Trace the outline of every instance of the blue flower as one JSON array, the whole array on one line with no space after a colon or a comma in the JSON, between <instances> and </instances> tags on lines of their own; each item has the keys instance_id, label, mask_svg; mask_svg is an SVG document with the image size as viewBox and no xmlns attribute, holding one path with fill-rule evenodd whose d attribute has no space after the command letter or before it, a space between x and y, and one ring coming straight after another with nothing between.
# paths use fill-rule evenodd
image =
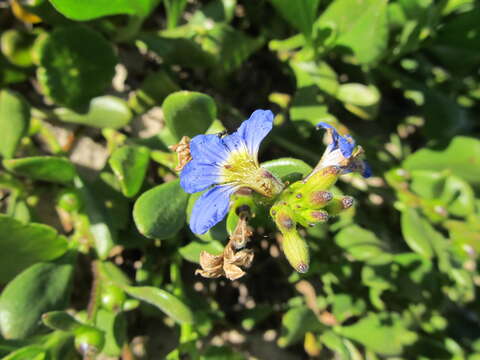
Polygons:
<instances>
[{"instance_id":1,"label":"blue flower","mask_svg":"<svg viewBox=\"0 0 480 360\"><path fill-rule=\"evenodd\" d=\"M329 143L318 165L317 165L316 170L331 166L337 166L342 170L342 174L353 172L359 172L366 178L370 177L372 173L370 166L364 161L359 158L363 153L363 149L359 146L357 146L353 138L349 135L341 136L334 127L326 123L322 122L317 125L327 130L330 137Z\"/></svg>"},{"instance_id":2,"label":"blue flower","mask_svg":"<svg viewBox=\"0 0 480 360\"><path fill-rule=\"evenodd\" d=\"M195 193L208 189L195 203L190 220L190 228L194 233L203 234L225 217L229 208L231 195L241 187L247 187L267 197L272 197L278 194L283 188L283 184L269 172L259 166L258 157L258 150L262 141L272 128L273 124L273 113L268 110L255 110L248 120L244 121L238 130L230 135L222 137L214 134L195 136L190 143L190 152L192 159L183 169L180 175L180 184L187 193Z\"/></svg>"}]
</instances>

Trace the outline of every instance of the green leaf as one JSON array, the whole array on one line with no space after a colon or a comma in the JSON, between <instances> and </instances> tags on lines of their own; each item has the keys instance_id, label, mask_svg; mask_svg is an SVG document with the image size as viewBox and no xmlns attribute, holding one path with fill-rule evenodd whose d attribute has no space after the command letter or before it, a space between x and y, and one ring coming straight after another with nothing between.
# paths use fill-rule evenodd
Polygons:
<instances>
[{"instance_id":1,"label":"green leaf","mask_svg":"<svg viewBox=\"0 0 480 360\"><path fill-rule=\"evenodd\" d=\"M121 355L124 344L126 340L126 335L127 325L124 313L115 313L100 309L97 314L96 326L105 333L105 344L102 351L103 354L113 357L117 357Z\"/></svg>"},{"instance_id":2,"label":"green leaf","mask_svg":"<svg viewBox=\"0 0 480 360\"><path fill-rule=\"evenodd\" d=\"M81 21L94 19L109 15L123 14L134 15L144 17L148 15L158 3L158 0L117 0L113 1L105 0L85 0L81 2L74 0L49 0L57 10L65 16L71 19Z\"/></svg>"},{"instance_id":3,"label":"green leaf","mask_svg":"<svg viewBox=\"0 0 480 360\"><path fill-rule=\"evenodd\" d=\"M207 52L203 50L201 46L191 38L191 34L173 34L162 32L158 34L153 34L149 33L138 35L137 44L142 48L147 48L162 58L166 63L173 64L177 64L182 66L195 68L200 67L213 67L215 60L213 56Z\"/></svg>"},{"instance_id":4,"label":"green leaf","mask_svg":"<svg viewBox=\"0 0 480 360\"><path fill-rule=\"evenodd\" d=\"M217 112L216 106L214 100L208 95L196 92L186 91L179 91L168 96L165 100L162 106L166 123L172 134L179 140L184 136L192 137L199 134L203 134L210 126L216 118Z\"/></svg>"},{"instance_id":5,"label":"green leaf","mask_svg":"<svg viewBox=\"0 0 480 360\"><path fill-rule=\"evenodd\" d=\"M436 35L434 40L431 45L431 50L440 62L448 67L451 71L462 74L466 74L480 66L480 54L476 51L480 46L480 35L478 21L480 14L480 8L474 7L471 11L467 11L452 17L450 20L445 23Z\"/></svg>"},{"instance_id":6,"label":"green leaf","mask_svg":"<svg viewBox=\"0 0 480 360\"><path fill-rule=\"evenodd\" d=\"M39 327L41 316L48 311L59 310L65 307L68 302L71 281L73 276L74 267L72 263L74 257L69 255L55 262L39 263L31 266L20 274L5 287L0 298L0 330L5 339L22 339L34 334Z\"/></svg>"},{"instance_id":7,"label":"green leaf","mask_svg":"<svg viewBox=\"0 0 480 360\"><path fill-rule=\"evenodd\" d=\"M401 221L402 234L403 234L405 240L411 249L417 253L427 258L433 257L438 244L444 243L446 241L441 234L436 231L428 221L419 214L418 210L411 208L407 208L402 212Z\"/></svg>"},{"instance_id":8,"label":"green leaf","mask_svg":"<svg viewBox=\"0 0 480 360\"><path fill-rule=\"evenodd\" d=\"M30 223L26 224L5 215L0 215L0 232L1 236L0 247L0 283L5 283L22 271L31 265L37 262L51 260L59 257L65 253L68 245L65 237L59 235L52 227L42 224Z\"/></svg>"},{"instance_id":9,"label":"green leaf","mask_svg":"<svg viewBox=\"0 0 480 360\"><path fill-rule=\"evenodd\" d=\"M369 313L367 316L361 319L356 323L352 325L338 328L337 332L341 335L358 342L371 350L383 355L389 356L398 355L402 353L404 347L413 344L418 336L407 328L398 314L380 313Z\"/></svg>"},{"instance_id":10,"label":"green leaf","mask_svg":"<svg viewBox=\"0 0 480 360\"><path fill-rule=\"evenodd\" d=\"M337 94L337 99L343 102L346 109L363 119L370 120L376 117L381 96L379 90L373 85L368 86L357 83L340 84Z\"/></svg>"},{"instance_id":11,"label":"green leaf","mask_svg":"<svg viewBox=\"0 0 480 360\"><path fill-rule=\"evenodd\" d=\"M110 281L120 286L125 285L130 285L130 279L125 275L121 269L120 269L114 264L110 262L99 262L98 264L99 268L99 272L101 276Z\"/></svg>"},{"instance_id":12,"label":"green leaf","mask_svg":"<svg viewBox=\"0 0 480 360\"><path fill-rule=\"evenodd\" d=\"M82 109L87 106L92 98L101 94L110 85L115 71L114 68L117 62L117 58L110 43L98 33L91 29L82 25L77 24L69 26L57 28L43 41L39 51L39 58L40 66L37 71L37 77L43 91L58 104L77 109Z\"/></svg>"},{"instance_id":13,"label":"green leaf","mask_svg":"<svg viewBox=\"0 0 480 360\"><path fill-rule=\"evenodd\" d=\"M44 360L49 359L46 350L42 346L34 345L30 345L21 348L17 350L2 358L2 360Z\"/></svg>"},{"instance_id":14,"label":"green leaf","mask_svg":"<svg viewBox=\"0 0 480 360\"><path fill-rule=\"evenodd\" d=\"M311 331L318 331L323 330L324 326L318 321L314 313L308 307L296 307L289 310L282 318L282 331L281 336L278 340L278 345L281 347L291 346L301 340L306 332Z\"/></svg>"},{"instance_id":15,"label":"green leaf","mask_svg":"<svg viewBox=\"0 0 480 360\"><path fill-rule=\"evenodd\" d=\"M332 29L337 36L336 45L352 49L358 61L363 64L371 64L377 62L384 54L388 44L387 0L367 0L363 1L353 0L338 0L333 2L321 16L316 24L321 29Z\"/></svg>"},{"instance_id":16,"label":"green leaf","mask_svg":"<svg viewBox=\"0 0 480 360\"><path fill-rule=\"evenodd\" d=\"M134 197L140 189L143 183L149 163L150 151L147 147L133 146L124 146L116 149L112 154L109 160L109 163L115 175L119 181L123 194L127 197Z\"/></svg>"},{"instance_id":17,"label":"green leaf","mask_svg":"<svg viewBox=\"0 0 480 360\"><path fill-rule=\"evenodd\" d=\"M176 27L187 4L187 0L164 0L164 4L166 9L167 15L167 29L171 29Z\"/></svg>"},{"instance_id":18,"label":"green leaf","mask_svg":"<svg viewBox=\"0 0 480 360\"><path fill-rule=\"evenodd\" d=\"M341 247L355 260L364 261L371 264L384 264L391 261L391 255L388 251L388 246L383 242L371 231L364 229L357 225L351 225L341 230L335 237L335 242Z\"/></svg>"},{"instance_id":19,"label":"green leaf","mask_svg":"<svg viewBox=\"0 0 480 360\"><path fill-rule=\"evenodd\" d=\"M319 0L298 0L294 1L288 0L271 0L278 12L294 27L303 33L308 38L311 36L312 28L315 18L316 20L318 6L320 2Z\"/></svg>"},{"instance_id":20,"label":"green leaf","mask_svg":"<svg viewBox=\"0 0 480 360\"><path fill-rule=\"evenodd\" d=\"M214 255L218 255L222 253L224 248L223 244L218 241L213 240L208 242L198 241L192 241L187 245L182 247L178 250L181 256L188 261L195 263L199 263L199 257L201 252L204 251Z\"/></svg>"},{"instance_id":21,"label":"green leaf","mask_svg":"<svg viewBox=\"0 0 480 360\"><path fill-rule=\"evenodd\" d=\"M123 288L130 296L146 302L158 308L165 313L165 314L181 324L186 323L193 323L193 314L189 308L180 300L178 298L163 290L158 288L145 286L143 287L134 287L128 286Z\"/></svg>"},{"instance_id":22,"label":"green leaf","mask_svg":"<svg viewBox=\"0 0 480 360\"><path fill-rule=\"evenodd\" d=\"M22 137L27 133L30 121L30 108L28 103L24 100L22 96L8 90L2 90L0 93L0 132L2 135L2 141L0 141L0 155L5 158L9 158L13 157Z\"/></svg>"},{"instance_id":23,"label":"green leaf","mask_svg":"<svg viewBox=\"0 0 480 360\"><path fill-rule=\"evenodd\" d=\"M31 49L33 45L35 38L33 34L22 31L14 29L3 32L1 36L0 43L1 50L5 57L13 64L20 67L28 67L33 65L31 53Z\"/></svg>"},{"instance_id":24,"label":"green leaf","mask_svg":"<svg viewBox=\"0 0 480 360\"><path fill-rule=\"evenodd\" d=\"M403 166L408 170L429 170L440 171L448 169L454 174L466 180L474 185L480 185L480 140L468 137L456 136L445 150L439 150L421 149L411 155L404 161Z\"/></svg>"},{"instance_id":25,"label":"green leaf","mask_svg":"<svg viewBox=\"0 0 480 360\"><path fill-rule=\"evenodd\" d=\"M18 175L21 175L35 180L39 180L57 183L66 183L71 182L76 175L76 170L74 165L66 158L50 156L37 156L33 157L28 157L16 159L3 160L3 164L6 169L13 172Z\"/></svg>"},{"instance_id":26,"label":"green leaf","mask_svg":"<svg viewBox=\"0 0 480 360\"><path fill-rule=\"evenodd\" d=\"M292 158L279 158L279 159L268 161L261 164L262 167L272 172L275 176L279 178L283 181L295 181L305 177L312 171L312 167L303 161L298 159Z\"/></svg>"},{"instance_id":27,"label":"green leaf","mask_svg":"<svg viewBox=\"0 0 480 360\"><path fill-rule=\"evenodd\" d=\"M85 113L79 113L67 108L60 108L54 109L54 114L62 121L66 122L86 125L99 128L111 128L118 129L128 124L132 118L132 113L126 102L123 100L114 96L107 95L94 98L90 101L88 111Z\"/></svg>"},{"instance_id":28,"label":"green leaf","mask_svg":"<svg viewBox=\"0 0 480 360\"><path fill-rule=\"evenodd\" d=\"M473 190L467 182L460 178L455 176L451 176L446 179L445 184L441 198L447 205L448 212L456 216L467 216L474 213L475 207L475 194Z\"/></svg>"},{"instance_id":29,"label":"green leaf","mask_svg":"<svg viewBox=\"0 0 480 360\"><path fill-rule=\"evenodd\" d=\"M210 29L206 28L206 36L201 34L196 39L204 51L212 55L214 62L213 67L217 74L222 81L224 76L239 68L249 57L252 53L258 49L263 45L264 41L263 36L253 37L248 36L243 32L238 30L226 24L216 24Z\"/></svg>"},{"instance_id":30,"label":"green leaf","mask_svg":"<svg viewBox=\"0 0 480 360\"><path fill-rule=\"evenodd\" d=\"M297 61L293 60L289 63L295 73L297 89L298 89L315 85L322 91L333 96L338 92L339 84L336 73L326 62L304 61Z\"/></svg>"},{"instance_id":31,"label":"green leaf","mask_svg":"<svg viewBox=\"0 0 480 360\"><path fill-rule=\"evenodd\" d=\"M84 201L86 212L90 225L89 229L94 239L95 245L95 249L100 259L104 259L108 257L110 251L116 243L116 234L113 230L113 227L110 220L107 215L107 210L105 206L101 201L102 197L95 196L95 193L91 185L87 184L78 177L75 177L75 186L80 192Z\"/></svg>"},{"instance_id":32,"label":"green leaf","mask_svg":"<svg viewBox=\"0 0 480 360\"><path fill-rule=\"evenodd\" d=\"M161 239L165 239L173 236L182 228L185 222L187 202L190 196L181 189L180 180L174 180L157 186L141 195L135 203L133 213L134 220L139 231L144 235L150 238Z\"/></svg>"},{"instance_id":33,"label":"green leaf","mask_svg":"<svg viewBox=\"0 0 480 360\"><path fill-rule=\"evenodd\" d=\"M43 323L50 328L54 330L59 330L67 332L75 333L82 329L82 328L87 326L77 320L71 315L65 311L52 311L43 314L41 318Z\"/></svg>"}]
</instances>

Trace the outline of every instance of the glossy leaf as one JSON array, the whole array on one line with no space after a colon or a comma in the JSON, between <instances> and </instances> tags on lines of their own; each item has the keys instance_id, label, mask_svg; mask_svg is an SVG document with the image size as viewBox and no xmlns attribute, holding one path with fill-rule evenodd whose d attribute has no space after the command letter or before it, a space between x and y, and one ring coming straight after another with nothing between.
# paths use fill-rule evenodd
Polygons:
<instances>
[{"instance_id":1,"label":"glossy leaf","mask_svg":"<svg viewBox=\"0 0 480 360\"><path fill-rule=\"evenodd\" d=\"M6 286L0 298L0 328L2 335L7 339L22 339L35 333L39 326L41 317L45 313L49 311L62 309L66 306L70 289L70 283L72 279L74 270L71 256L67 256L55 262L41 263L33 265L25 270Z\"/></svg>"},{"instance_id":2,"label":"glossy leaf","mask_svg":"<svg viewBox=\"0 0 480 360\"><path fill-rule=\"evenodd\" d=\"M13 64L17 66L24 67L28 67L34 64L33 63L31 54L31 50L35 37L35 36L29 33L13 29L6 31L2 33L0 40L0 45L2 52L9 61Z\"/></svg>"},{"instance_id":3,"label":"glossy leaf","mask_svg":"<svg viewBox=\"0 0 480 360\"><path fill-rule=\"evenodd\" d=\"M116 234L113 229L111 221L107 214L107 210L105 206L101 201L101 198L96 197L92 185L87 183L78 177L75 180L75 187L79 190L85 205L86 214L90 224L89 230L93 236L94 240L95 249L100 259L105 259L116 242Z\"/></svg>"},{"instance_id":4,"label":"glossy leaf","mask_svg":"<svg viewBox=\"0 0 480 360\"><path fill-rule=\"evenodd\" d=\"M66 183L71 182L76 175L75 167L67 158L48 156L38 156L34 157L29 157L14 159L4 160L3 164L7 170L11 171L18 175L24 176L34 180L39 180L57 183Z\"/></svg>"},{"instance_id":5,"label":"glossy leaf","mask_svg":"<svg viewBox=\"0 0 480 360\"><path fill-rule=\"evenodd\" d=\"M418 210L409 207L402 212L401 222L402 232L405 240L411 249L421 255L427 258L431 258L435 254L435 250L438 243L442 243L446 241L441 234L436 231L428 221L419 214Z\"/></svg>"},{"instance_id":6,"label":"glossy leaf","mask_svg":"<svg viewBox=\"0 0 480 360\"><path fill-rule=\"evenodd\" d=\"M73 25L57 28L43 41L39 51L39 58L40 66L37 72L37 77L44 93L51 98L58 104L76 109L85 110L92 98L101 94L110 84L114 74L114 68L117 62L116 56L110 43L105 40L100 34L82 25Z\"/></svg>"},{"instance_id":7,"label":"glossy leaf","mask_svg":"<svg viewBox=\"0 0 480 360\"><path fill-rule=\"evenodd\" d=\"M101 353L113 357L117 357L121 355L124 344L126 340L126 321L124 313L115 313L100 309L98 312L96 321L97 327L105 333L105 343Z\"/></svg>"},{"instance_id":8,"label":"glossy leaf","mask_svg":"<svg viewBox=\"0 0 480 360\"><path fill-rule=\"evenodd\" d=\"M351 49L360 63L365 64L369 64L377 62L383 55L387 47L388 41L387 4L387 0L369 0L361 2L354 0L338 0L333 2L320 17L316 25L321 29L332 29L336 37L336 45Z\"/></svg>"},{"instance_id":9,"label":"glossy leaf","mask_svg":"<svg viewBox=\"0 0 480 360\"><path fill-rule=\"evenodd\" d=\"M44 360L49 359L46 350L42 346L34 345L30 345L21 348L17 350L2 358L2 360Z\"/></svg>"},{"instance_id":10,"label":"glossy leaf","mask_svg":"<svg viewBox=\"0 0 480 360\"><path fill-rule=\"evenodd\" d=\"M295 307L286 312L282 319L282 331L281 336L278 340L278 345L282 347L292 345L301 340L306 332L311 331L319 331L323 329L323 326L319 322L313 312L308 307Z\"/></svg>"},{"instance_id":11,"label":"glossy leaf","mask_svg":"<svg viewBox=\"0 0 480 360\"><path fill-rule=\"evenodd\" d=\"M30 108L28 103L23 98L23 97L9 90L2 90L0 93L0 132L2 135L2 140L0 143L0 155L6 159L13 157L22 137L27 133L30 121Z\"/></svg>"},{"instance_id":12,"label":"glossy leaf","mask_svg":"<svg viewBox=\"0 0 480 360\"><path fill-rule=\"evenodd\" d=\"M192 241L183 247L179 248L179 252L184 259L191 262L195 263L199 263L199 259L201 251L205 251L209 253L214 255L218 255L222 253L225 245L217 241L213 240L208 242L198 241Z\"/></svg>"},{"instance_id":13,"label":"glossy leaf","mask_svg":"<svg viewBox=\"0 0 480 360\"><path fill-rule=\"evenodd\" d=\"M109 163L120 184L123 194L127 197L131 197L135 196L142 186L146 173L149 162L150 151L147 147L131 146L124 146L115 150L112 154L109 160Z\"/></svg>"},{"instance_id":14,"label":"glossy leaf","mask_svg":"<svg viewBox=\"0 0 480 360\"><path fill-rule=\"evenodd\" d=\"M90 20L109 15L123 14L134 15L144 17L148 15L158 2L158 0L118 0L114 1L102 0L87 0L80 3L74 0L49 0L60 13L73 20Z\"/></svg>"},{"instance_id":15,"label":"glossy leaf","mask_svg":"<svg viewBox=\"0 0 480 360\"><path fill-rule=\"evenodd\" d=\"M0 283L5 283L22 271L33 264L40 261L48 261L59 257L65 253L68 245L66 238L58 234L56 230L49 226L43 224L29 223L25 224L19 221L4 215L0 215L0 233L2 234L0 244Z\"/></svg>"},{"instance_id":16,"label":"glossy leaf","mask_svg":"<svg viewBox=\"0 0 480 360\"><path fill-rule=\"evenodd\" d=\"M181 188L179 180L175 180L158 186L142 194L135 203L133 214L135 222L140 233L150 238L161 239L169 238L177 233L182 227L185 221L185 211L189 195Z\"/></svg>"},{"instance_id":17,"label":"glossy leaf","mask_svg":"<svg viewBox=\"0 0 480 360\"><path fill-rule=\"evenodd\" d=\"M408 329L397 314L379 313L380 314L371 313L361 319L353 325L341 327L338 331L341 335L360 343L369 349L383 355L390 356L402 354L403 347L413 344L417 340L417 335Z\"/></svg>"},{"instance_id":18,"label":"glossy leaf","mask_svg":"<svg viewBox=\"0 0 480 360\"><path fill-rule=\"evenodd\" d=\"M82 124L84 125L101 128L120 128L128 124L132 118L132 113L125 101L116 97L107 95L94 98L90 101L88 111L85 113L79 113L67 108L60 108L54 109L54 114L62 121L70 123Z\"/></svg>"},{"instance_id":19,"label":"glossy leaf","mask_svg":"<svg viewBox=\"0 0 480 360\"><path fill-rule=\"evenodd\" d=\"M305 177L312 171L312 167L303 161L298 159L292 158L281 158L279 159L273 160L262 163L261 166L269 170L276 176L284 181L293 181L298 180Z\"/></svg>"},{"instance_id":20,"label":"glossy leaf","mask_svg":"<svg viewBox=\"0 0 480 360\"><path fill-rule=\"evenodd\" d=\"M316 18L316 14L320 0L300 0L296 1L284 0L271 0L274 6L287 21L294 27L301 31L306 37L310 37L311 35L313 23Z\"/></svg>"},{"instance_id":21,"label":"glossy leaf","mask_svg":"<svg viewBox=\"0 0 480 360\"><path fill-rule=\"evenodd\" d=\"M180 300L176 297L161 289L153 287L134 287L130 286L123 289L131 296L148 303L156 307L173 319L181 324L186 323L193 323L193 314L189 308Z\"/></svg>"},{"instance_id":22,"label":"glossy leaf","mask_svg":"<svg viewBox=\"0 0 480 360\"><path fill-rule=\"evenodd\" d=\"M381 264L391 262L391 255L388 250L388 246L383 242L371 231L364 229L357 225L351 225L341 230L335 237L335 242L347 252L353 259L373 264Z\"/></svg>"},{"instance_id":23,"label":"glossy leaf","mask_svg":"<svg viewBox=\"0 0 480 360\"><path fill-rule=\"evenodd\" d=\"M162 107L163 109L166 123L173 135L179 140L183 136L187 136L192 137L196 135L204 133L208 129L215 119L217 111L214 100L210 96L197 92L181 91L169 95L165 100Z\"/></svg>"},{"instance_id":24,"label":"glossy leaf","mask_svg":"<svg viewBox=\"0 0 480 360\"><path fill-rule=\"evenodd\" d=\"M337 97L339 100L343 102L346 109L363 119L370 120L376 117L380 100L380 93L376 87L372 85L368 86L356 83L341 84L338 90Z\"/></svg>"},{"instance_id":25,"label":"glossy leaf","mask_svg":"<svg viewBox=\"0 0 480 360\"><path fill-rule=\"evenodd\" d=\"M480 140L469 137L457 136L452 140L447 148L443 150L422 149L409 156L405 161L403 165L408 170L427 170L440 171L448 169L454 174L462 178L475 185L480 185Z\"/></svg>"}]
</instances>

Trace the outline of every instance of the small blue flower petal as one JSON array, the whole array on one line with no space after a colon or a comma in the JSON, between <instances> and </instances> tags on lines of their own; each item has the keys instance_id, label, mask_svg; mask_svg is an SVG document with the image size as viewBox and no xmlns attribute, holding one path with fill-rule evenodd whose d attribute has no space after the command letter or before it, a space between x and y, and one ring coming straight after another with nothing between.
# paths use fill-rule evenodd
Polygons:
<instances>
[{"instance_id":1,"label":"small blue flower petal","mask_svg":"<svg viewBox=\"0 0 480 360\"><path fill-rule=\"evenodd\" d=\"M353 138L349 135L342 136L337 132L336 128L331 125L324 122L322 122L316 125L331 131L332 141L328 146L328 152L333 151L339 148L343 156L347 159L351 157L356 144Z\"/></svg>"},{"instance_id":2,"label":"small blue flower petal","mask_svg":"<svg viewBox=\"0 0 480 360\"><path fill-rule=\"evenodd\" d=\"M190 143L190 150L192 158L194 161L202 163L215 163L219 164L225 161L229 157L229 152L222 139L218 136L214 134L207 135L198 135L193 138Z\"/></svg>"},{"instance_id":3,"label":"small blue flower petal","mask_svg":"<svg viewBox=\"0 0 480 360\"><path fill-rule=\"evenodd\" d=\"M214 164L208 163L202 163L196 160L192 160L185 166L180 174L180 183L185 192L189 193L193 193L197 192L202 191L213 185L218 183L220 178L220 170L218 166Z\"/></svg>"},{"instance_id":4,"label":"small blue flower petal","mask_svg":"<svg viewBox=\"0 0 480 360\"><path fill-rule=\"evenodd\" d=\"M371 166L366 162L365 161L363 162L364 168L362 175L363 177L367 178L371 177L373 173L372 170Z\"/></svg>"},{"instance_id":5,"label":"small blue flower petal","mask_svg":"<svg viewBox=\"0 0 480 360\"><path fill-rule=\"evenodd\" d=\"M343 156L348 159L352 156L353 151L355 147L355 142L353 139L350 135L345 135L347 136L343 137L339 135L338 142L340 150L341 151Z\"/></svg>"},{"instance_id":6,"label":"small blue flower petal","mask_svg":"<svg viewBox=\"0 0 480 360\"><path fill-rule=\"evenodd\" d=\"M273 126L273 121L274 117L273 113L269 110L255 110L251 115L249 119L243 122L237 132L243 140L246 145L249 152L256 160L259 148L262 141L265 137L271 130Z\"/></svg>"},{"instance_id":7,"label":"small blue flower petal","mask_svg":"<svg viewBox=\"0 0 480 360\"><path fill-rule=\"evenodd\" d=\"M222 186L216 186L208 190L195 202L190 219L190 227L193 233L200 234L204 234L212 227L222 220L228 212L230 200L230 196L236 191L235 187L228 185L224 185Z\"/></svg>"}]
</instances>

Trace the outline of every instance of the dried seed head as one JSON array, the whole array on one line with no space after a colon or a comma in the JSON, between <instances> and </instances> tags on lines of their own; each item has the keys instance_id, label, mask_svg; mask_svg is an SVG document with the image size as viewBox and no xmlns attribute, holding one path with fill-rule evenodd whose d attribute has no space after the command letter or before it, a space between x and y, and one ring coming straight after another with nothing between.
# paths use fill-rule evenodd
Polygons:
<instances>
[{"instance_id":1,"label":"dried seed head","mask_svg":"<svg viewBox=\"0 0 480 360\"><path fill-rule=\"evenodd\" d=\"M190 151L190 141L191 139L187 136L183 136L178 144L172 145L168 147L172 150L176 152L178 157L178 164L176 168L175 169L177 172L182 170L187 163L192 160L192 157Z\"/></svg>"}]
</instances>

